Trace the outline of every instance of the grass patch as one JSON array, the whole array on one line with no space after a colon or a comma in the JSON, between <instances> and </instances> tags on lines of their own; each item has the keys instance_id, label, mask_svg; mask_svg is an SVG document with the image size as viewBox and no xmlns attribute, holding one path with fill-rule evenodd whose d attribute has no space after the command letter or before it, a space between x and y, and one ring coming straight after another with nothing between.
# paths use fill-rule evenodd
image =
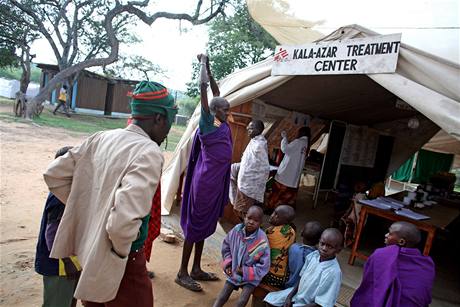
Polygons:
<instances>
[{"instance_id":1,"label":"grass patch","mask_svg":"<svg viewBox=\"0 0 460 307\"><path fill-rule=\"evenodd\" d=\"M41 126L60 128L73 132L92 134L99 131L120 128L124 128L126 125L127 118L117 119L100 116L77 114L71 114L71 117L69 118L62 114L55 116L50 110L45 109L39 117L33 119L33 122ZM186 128L185 126L181 126L173 125L168 136L168 144L167 151L174 151ZM13 122L30 123L30 121L15 117L12 111L12 106L15 100L0 98L0 105L11 107L11 112L0 112L0 120L7 122ZM164 142L161 147L165 149L166 142Z\"/></svg>"}]
</instances>

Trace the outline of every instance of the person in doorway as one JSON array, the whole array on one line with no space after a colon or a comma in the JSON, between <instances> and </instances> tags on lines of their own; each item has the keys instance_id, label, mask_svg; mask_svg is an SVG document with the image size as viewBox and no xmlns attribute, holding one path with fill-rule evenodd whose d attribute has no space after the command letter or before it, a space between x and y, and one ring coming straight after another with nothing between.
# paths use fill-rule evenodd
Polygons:
<instances>
[{"instance_id":1,"label":"person in doorway","mask_svg":"<svg viewBox=\"0 0 460 307\"><path fill-rule=\"evenodd\" d=\"M43 302L42 307L72 307L76 306L76 301L73 297L81 267L76 257L72 256L68 258L58 259L50 258L50 252L52 248L57 229L59 225L66 206L54 195L49 193L42 216L41 225L36 250L35 269L38 274L43 275ZM58 150L55 156L55 159L65 155L72 146L66 146Z\"/></svg>"},{"instance_id":2,"label":"person in doorway","mask_svg":"<svg viewBox=\"0 0 460 307\"><path fill-rule=\"evenodd\" d=\"M219 279L215 274L203 271L201 267L201 258L204 245L204 240L215 232L218 219L222 216L224 207L228 203L229 197L230 173L232 154L232 144L231 131L227 121L229 114L229 104L227 100L219 96L219 89L211 74L208 58L204 55L197 56L205 67L202 71L208 75L214 97L208 106L207 90L208 84L204 81L200 82L201 105L201 115L199 123L199 128L195 135L188 164L181 209L181 226L185 237L183 248L181 264L175 282L184 288L194 291L203 291L198 281L214 281ZM188 270L188 265L193 247L195 245L195 252L192 269L189 275Z\"/></svg>"},{"instance_id":3,"label":"person in doorway","mask_svg":"<svg viewBox=\"0 0 460 307\"><path fill-rule=\"evenodd\" d=\"M385 241L386 247L377 249L366 261L362 280L351 301L351 307L364 306L421 307L429 306L431 302L432 298L431 292L435 275L435 268L434 263L429 256L423 256L420 251L416 248L421 239L420 232L414 224L400 221L392 224L388 232L385 236Z\"/></svg>"},{"instance_id":4,"label":"person in doorway","mask_svg":"<svg viewBox=\"0 0 460 307\"><path fill-rule=\"evenodd\" d=\"M258 203L263 203L264 201L265 188L269 173L269 166L267 142L262 133L264 129L264 123L260 120L252 120L247 127L248 134L251 139L242 156L241 163L236 163L239 169L237 179L237 191L236 198L233 202L234 211L242 222L247 211L252 205ZM236 166L232 165L232 169ZM235 182L231 182L231 184L235 184Z\"/></svg>"},{"instance_id":5,"label":"person in doorway","mask_svg":"<svg viewBox=\"0 0 460 307\"><path fill-rule=\"evenodd\" d=\"M63 107L65 113L67 117L70 117L67 104L67 94L68 96L67 89L67 85L63 85L60 91L58 98L58 103L53 113L55 115L59 108Z\"/></svg>"},{"instance_id":6,"label":"person in doorway","mask_svg":"<svg viewBox=\"0 0 460 307\"><path fill-rule=\"evenodd\" d=\"M319 242L323 229L321 225L318 221L310 221L305 223L304 227L301 233L301 235L303 242L301 243L294 243L289 249L288 263L289 273L289 278L285 285L286 288L293 287L300 279L300 272L305 262L306 257L311 253L317 250L317 246Z\"/></svg>"},{"instance_id":7,"label":"person in doorway","mask_svg":"<svg viewBox=\"0 0 460 307\"><path fill-rule=\"evenodd\" d=\"M227 277L227 281L214 304L213 307L220 307L225 304L233 291L242 288L242 292L236 306L241 307L246 306L250 296L261 280L267 273L270 267L270 249L268 244L268 240L264 231L259 228L263 218L263 210L257 206L251 206L248 210L243 223L236 225L227 235L224 240L222 247L222 255L223 259L222 266Z\"/></svg>"},{"instance_id":8,"label":"person in doorway","mask_svg":"<svg viewBox=\"0 0 460 307\"><path fill-rule=\"evenodd\" d=\"M152 307L153 303L152 285L147 275L145 254L142 248L147 235L151 209L151 202L159 182L164 159L159 146L167 136L177 111L173 98L165 87L158 83L146 81L141 81L132 93L131 112L134 122L125 128L99 132L87 138L84 142L50 164L44 175L44 179L50 190L66 206L50 256L59 258L66 257L73 253L77 255L83 269L75 293L75 297L82 300L87 307L104 306L116 307L127 306Z\"/></svg>"},{"instance_id":9,"label":"person in doorway","mask_svg":"<svg viewBox=\"0 0 460 307\"><path fill-rule=\"evenodd\" d=\"M270 286L283 289L288 277L288 255L290 246L295 242L296 233L294 228L291 225L295 215L295 211L291 206L285 205L280 205L273 212L269 219L270 226L266 231L269 242L271 253L271 259L270 272L263 278L263 283Z\"/></svg>"},{"instance_id":10,"label":"person in doorway","mask_svg":"<svg viewBox=\"0 0 460 307\"><path fill-rule=\"evenodd\" d=\"M310 136L310 127L301 127L298 132L298 138L288 144L288 141L286 132L282 131L281 151L285 154L278 169L273 187L267 206L268 210L272 210L281 204L287 204L295 207L295 205L300 178L303 168L305 162L305 158L308 151Z\"/></svg>"},{"instance_id":11,"label":"person in doorway","mask_svg":"<svg viewBox=\"0 0 460 307\"><path fill-rule=\"evenodd\" d=\"M327 228L322 234L319 242L319 246L318 250L311 253L306 257L305 263L300 273L300 278L295 286L284 290L269 293L264 300L271 306L299 306L312 307L316 306L327 307L334 307L340 290L342 274L336 255L341 251L343 244L343 237L339 230L334 228Z\"/></svg>"}]
</instances>

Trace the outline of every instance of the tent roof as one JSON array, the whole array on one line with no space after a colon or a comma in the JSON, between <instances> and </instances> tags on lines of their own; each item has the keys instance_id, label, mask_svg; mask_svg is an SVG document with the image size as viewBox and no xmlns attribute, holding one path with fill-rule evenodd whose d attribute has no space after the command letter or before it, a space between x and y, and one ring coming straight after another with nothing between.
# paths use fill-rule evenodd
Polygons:
<instances>
[{"instance_id":1,"label":"tent roof","mask_svg":"<svg viewBox=\"0 0 460 307\"><path fill-rule=\"evenodd\" d=\"M458 65L403 44L401 45L396 72L391 74L352 75L342 76L271 76L272 57L231 74L219 82L221 96L227 99L232 107L242 104L257 98L269 104L306 113L327 119L337 119L356 124L375 124L387 131L398 125L393 131L397 140L393 148L393 154L397 153L398 157L391 161L392 167L398 166L430 139L440 127L452 136L460 139L460 69ZM186 168L193 137L199 121L199 108L197 108L172 157L162 176L162 214L168 214L178 187L180 175ZM321 40L336 40L372 36L377 33L356 25L339 28ZM306 28L302 25L289 24L287 28L275 23L270 27L284 30L282 37L288 38L291 30L292 34L290 44L307 43L298 39ZM414 130L408 129L406 118L415 114L421 121L420 129ZM409 111L395 108L395 102L398 97L409 105L416 111Z\"/></svg>"},{"instance_id":2,"label":"tent roof","mask_svg":"<svg viewBox=\"0 0 460 307\"><path fill-rule=\"evenodd\" d=\"M365 75L353 75L349 76L341 75L333 75L329 76L298 76L279 86L277 89L259 97L265 103L307 114L324 119L331 120L341 120L352 124L363 125L368 125L400 118L407 118L416 114L415 110L410 111L402 109L397 109L395 106L397 98L396 96L372 80Z\"/></svg>"},{"instance_id":3,"label":"tent roof","mask_svg":"<svg viewBox=\"0 0 460 307\"><path fill-rule=\"evenodd\" d=\"M430 139L423 147L423 149L444 153L451 153L456 155L460 155L460 141L447 134L444 130L440 130L437 134Z\"/></svg>"}]
</instances>

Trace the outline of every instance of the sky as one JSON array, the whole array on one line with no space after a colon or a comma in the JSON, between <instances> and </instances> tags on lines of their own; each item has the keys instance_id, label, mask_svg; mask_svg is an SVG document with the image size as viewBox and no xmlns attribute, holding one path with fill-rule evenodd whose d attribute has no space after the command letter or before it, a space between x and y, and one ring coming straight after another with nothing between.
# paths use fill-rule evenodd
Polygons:
<instances>
[{"instance_id":1,"label":"sky","mask_svg":"<svg viewBox=\"0 0 460 307\"><path fill-rule=\"evenodd\" d=\"M326 35L341 26L352 24L358 24L382 34L402 33L402 42L460 64L460 0L392 0L380 1L358 0L324 0L320 1L304 0L288 0L291 8L290 12L299 18L311 21L322 21L321 25L315 28ZM169 20L159 19L150 26L140 23L133 29L144 42L133 46L121 46L121 53L142 55L166 70L165 76L158 76L155 80L164 83L167 87L179 90L186 90L186 83L191 80L192 64L196 59L196 55L205 51L208 38L206 25L192 27L189 23ZM192 12L195 1L167 0L157 0L150 8L152 12L163 10L175 12ZM37 55L35 62L48 63L56 63L51 50L46 41L40 39L31 48Z\"/></svg>"}]
</instances>

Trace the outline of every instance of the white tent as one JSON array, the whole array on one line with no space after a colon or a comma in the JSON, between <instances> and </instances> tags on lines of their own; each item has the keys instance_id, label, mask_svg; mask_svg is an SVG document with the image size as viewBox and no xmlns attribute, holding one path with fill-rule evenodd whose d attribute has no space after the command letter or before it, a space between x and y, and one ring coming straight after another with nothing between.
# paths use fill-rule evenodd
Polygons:
<instances>
[{"instance_id":1,"label":"white tent","mask_svg":"<svg viewBox=\"0 0 460 307\"><path fill-rule=\"evenodd\" d=\"M371 125L375 128L388 132L397 138L393 147L393 155L390 163L389 172L393 171L432 137L441 128L451 136L460 139L460 66L401 43L396 73L389 74L352 75L342 76L271 76L272 57L234 73L219 82L221 95L229 101L231 108L258 98L270 105L297 111L330 120L337 119L360 125ZM190 120L189 124L162 176L162 214L168 214L179 186L180 177L186 168L193 137L199 122L199 113L197 109ZM357 38L377 35L376 33L356 25L341 27L319 41L326 41ZM396 98L403 100L417 111L394 110L394 102ZM419 129L407 129L407 117L419 116L420 125ZM283 39L275 37L283 44ZM290 37L285 32L283 37Z\"/></svg>"}]
</instances>

